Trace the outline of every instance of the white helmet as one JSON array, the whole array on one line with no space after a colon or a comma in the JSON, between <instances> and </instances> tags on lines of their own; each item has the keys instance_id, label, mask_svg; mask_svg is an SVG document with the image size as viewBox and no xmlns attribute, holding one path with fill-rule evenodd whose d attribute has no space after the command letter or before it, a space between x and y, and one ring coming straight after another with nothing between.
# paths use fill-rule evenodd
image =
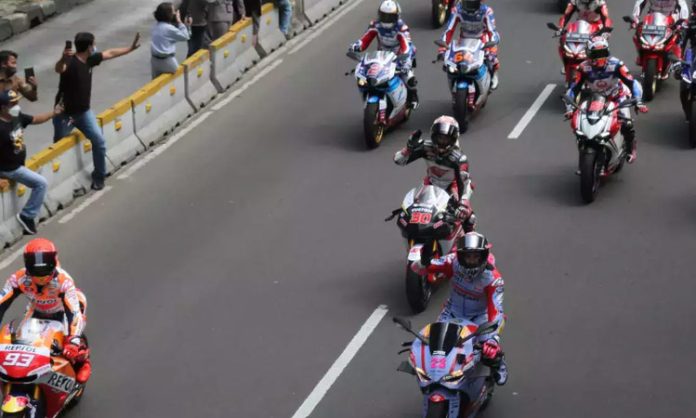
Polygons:
<instances>
[{"instance_id":1,"label":"white helmet","mask_svg":"<svg viewBox=\"0 0 696 418\"><path fill-rule=\"evenodd\" d=\"M381 24L386 27L392 27L398 22L401 10L399 5L396 1L392 0L384 0L380 5L378 11L378 19Z\"/></svg>"},{"instance_id":2,"label":"white helmet","mask_svg":"<svg viewBox=\"0 0 696 418\"><path fill-rule=\"evenodd\" d=\"M584 10L595 10L602 6L604 1L600 0L577 0L578 6L580 6L584 7Z\"/></svg>"}]
</instances>

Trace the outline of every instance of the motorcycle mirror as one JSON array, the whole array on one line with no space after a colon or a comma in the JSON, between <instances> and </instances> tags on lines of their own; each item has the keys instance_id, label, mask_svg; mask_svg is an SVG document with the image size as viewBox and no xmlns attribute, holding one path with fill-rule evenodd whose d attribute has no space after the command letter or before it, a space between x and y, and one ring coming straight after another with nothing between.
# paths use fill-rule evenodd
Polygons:
<instances>
[{"instance_id":1,"label":"motorcycle mirror","mask_svg":"<svg viewBox=\"0 0 696 418\"><path fill-rule=\"evenodd\" d=\"M561 29L555 23L549 22L547 24L547 28L548 28L555 31L559 31Z\"/></svg>"},{"instance_id":2,"label":"motorcycle mirror","mask_svg":"<svg viewBox=\"0 0 696 418\"><path fill-rule=\"evenodd\" d=\"M397 324L406 330L409 331L412 329L410 320L407 319L402 317L396 317L396 316L393 318L393 322Z\"/></svg>"},{"instance_id":3,"label":"motorcycle mirror","mask_svg":"<svg viewBox=\"0 0 696 418\"><path fill-rule=\"evenodd\" d=\"M348 51L346 54L346 56L356 61L360 61L361 59L360 55L357 53L353 51Z\"/></svg>"},{"instance_id":4,"label":"motorcycle mirror","mask_svg":"<svg viewBox=\"0 0 696 418\"><path fill-rule=\"evenodd\" d=\"M632 17L628 16L624 16L623 15L622 20L627 23L631 23L632 24L634 22Z\"/></svg>"},{"instance_id":5,"label":"motorcycle mirror","mask_svg":"<svg viewBox=\"0 0 696 418\"><path fill-rule=\"evenodd\" d=\"M498 327L498 323L494 321L492 321L481 324L474 333L478 336L478 335L490 333L495 331Z\"/></svg>"},{"instance_id":6,"label":"motorcycle mirror","mask_svg":"<svg viewBox=\"0 0 696 418\"><path fill-rule=\"evenodd\" d=\"M601 35L610 33L613 31L613 27L604 27L598 31L597 34L597 35Z\"/></svg>"},{"instance_id":7,"label":"motorcycle mirror","mask_svg":"<svg viewBox=\"0 0 696 418\"><path fill-rule=\"evenodd\" d=\"M438 46L446 48L447 46L447 44L443 41L440 39L436 40L433 42Z\"/></svg>"},{"instance_id":8,"label":"motorcycle mirror","mask_svg":"<svg viewBox=\"0 0 696 418\"><path fill-rule=\"evenodd\" d=\"M404 361L398 366L397 371L403 372L409 374L416 375L415 371L409 362L405 361Z\"/></svg>"}]
</instances>

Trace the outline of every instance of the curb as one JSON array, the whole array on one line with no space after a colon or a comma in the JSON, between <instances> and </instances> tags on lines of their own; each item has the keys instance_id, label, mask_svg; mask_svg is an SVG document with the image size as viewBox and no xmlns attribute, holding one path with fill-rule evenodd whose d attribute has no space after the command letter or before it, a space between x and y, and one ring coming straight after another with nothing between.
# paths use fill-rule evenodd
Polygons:
<instances>
[{"instance_id":1,"label":"curb","mask_svg":"<svg viewBox=\"0 0 696 418\"><path fill-rule=\"evenodd\" d=\"M49 18L58 14L64 13L72 9L77 6L91 2L93 0L46 0L36 4L25 5L17 8L13 14L0 18L0 41L6 41L12 37L29 30L39 25L44 22Z\"/></svg>"}]
</instances>

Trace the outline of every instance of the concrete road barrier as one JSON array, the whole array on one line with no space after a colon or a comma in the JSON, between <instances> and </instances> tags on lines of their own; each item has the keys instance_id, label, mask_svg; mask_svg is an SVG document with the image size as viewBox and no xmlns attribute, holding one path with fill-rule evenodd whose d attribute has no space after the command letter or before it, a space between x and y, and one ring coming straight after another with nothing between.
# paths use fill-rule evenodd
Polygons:
<instances>
[{"instance_id":1,"label":"concrete road barrier","mask_svg":"<svg viewBox=\"0 0 696 418\"><path fill-rule=\"evenodd\" d=\"M211 64L211 80L218 90L221 93L241 78L242 72L238 65L235 64L236 52L239 45L235 42L237 34L233 31L230 31L210 44L209 48Z\"/></svg>"},{"instance_id":2,"label":"concrete road barrier","mask_svg":"<svg viewBox=\"0 0 696 418\"><path fill-rule=\"evenodd\" d=\"M278 9L274 8L273 4L265 4L262 8L262 14L260 19L260 23L258 37L258 41L265 54L269 54L284 44L286 41L285 35L279 30L279 14Z\"/></svg>"},{"instance_id":3,"label":"concrete road barrier","mask_svg":"<svg viewBox=\"0 0 696 418\"><path fill-rule=\"evenodd\" d=\"M199 110L211 101L218 94L218 90L212 80L211 73L212 64L210 58L210 53L206 50L200 50L194 54L183 62L186 97L190 104L197 110Z\"/></svg>"},{"instance_id":4,"label":"concrete road barrier","mask_svg":"<svg viewBox=\"0 0 696 418\"><path fill-rule=\"evenodd\" d=\"M132 107L134 116L135 134L144 145L150 146L161 140L163 136L174 130L180 123L193 114L195 110L185 97L186 92L183 66L180 66L175 74L165 74L161 75L147 84L140 90L131 96Z\"/></svg>"},{"instance_id":5,"label":"concrete road barrier","mask_svg":"<svg viewBox=\"0 0 696 418\"><path fill-rule=\"evenodd\" d=\"M312 24L316 24L334 10L340 5L346 2L346 0L321 0L309 7L305 6L305 15Z\"/></svg>"},{"instance_id":6,"label":"concrete road barrier","mask_svg":"<svg viewBox=\"0 0 696 418\"><path fill-rule=\"evenodd\" d=\"M132 109L132 100L129 96L97 116L106 143L108 159L116 166L116 169L132 160L146 149L144 143L139 140L135 133L134 115Z\"/></svg>"}]
</instances>

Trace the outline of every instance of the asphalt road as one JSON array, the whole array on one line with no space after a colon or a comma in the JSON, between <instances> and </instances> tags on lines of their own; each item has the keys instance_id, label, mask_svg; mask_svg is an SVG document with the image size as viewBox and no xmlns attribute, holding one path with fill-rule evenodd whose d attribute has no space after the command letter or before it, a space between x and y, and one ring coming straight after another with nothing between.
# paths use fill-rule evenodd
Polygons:
<instances>
[{"instance_id":1,"label":"asphalt road","mask_svg":"<svg viewBox=\"0 0 696 418\"><path fill-rule=\"evenodd\" d=\"M313 413L313 417L418 417L421 399L414 378L396 372L399 344L408 337L390 323L392 314L409 314L403 289L404 249L396 226L382 220L423 176L423 164L400 168L390 160L411 129L427 129L434 118L451 110L441 66L429 64L438 32L429 28L427 3L408 0L401 3L419 49L420 109L407 124L390 133L379 150L365 151L361 134L361 105L353 79L341 75L354 65L343 54L376 12L374 4L363 2L294 55L279 54L282 64L162 154L124 180L110 179L111 190L65 225L54 220L40 231L60 245L62 262L89 297L89 332L96 370L83 403L69 416L290 417L378 304L388 305L389 313ZM486 417L688 417L696 411L691 385L696 368L690 358L696 348L693 261L696 197L692 150L686 149L686 128L679 110L676 82L670 81L638 122L639 160L603 187L595 204L582 205L574 169L578 157L569 127L561 115L559 86L517 141L506 137L548 82L562 84L555 42L544 23L557 19L554 0L492 0L503 38L501 86L461 140L477 185L473 203L480 219L480 230L490 238L506 283L506 310L509 318L503 339L511 373L509 384L499 389ZM630 62L635 57L627 30L619 23L612 40L612 52ZM440 291L430 309L412 320L419 325L434 319L446 292ZM632 1L625 0L609 5L616 20L630 11Z\"/></svg>"}]
</instances>

